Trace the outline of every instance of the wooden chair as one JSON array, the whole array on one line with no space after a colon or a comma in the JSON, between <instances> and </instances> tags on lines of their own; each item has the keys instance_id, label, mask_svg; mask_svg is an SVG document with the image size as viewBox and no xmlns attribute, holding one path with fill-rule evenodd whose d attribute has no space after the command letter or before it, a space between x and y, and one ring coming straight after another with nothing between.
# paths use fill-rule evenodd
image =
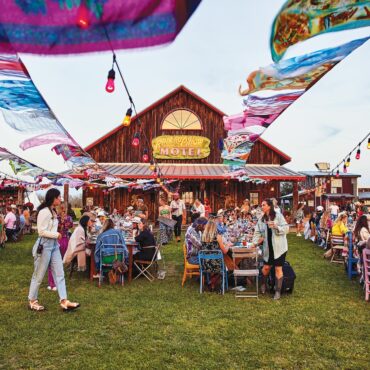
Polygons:
<instances>
[{"instance_id":1,"label":"wooden chair","mask_svg":"<svg viewBox=\"0 0 370 370\"><path fill-rule=\"evenodd\" d=\"M239 277L243 277L247 278L250 277L255 278L256 286L255 291L247 291L249 290L241 291L235 290L235 297L239 298L248 297L253 297L258 298L258 279L259 275L258 262L258 249L254 247L255 248L244 248L234 247L232 250L232 256L235 267L237 264L242 265L244 261L249 265L248 268L240 269L235 269L233 273L235 281L235 288L237 285L237 281Z\"/></svg>"},{"instance_id":2,"label":"wooden chair","mask_svg":"<svg viewBox=\"0 0 370 370\"><path fill-rule=\"evenodd\" d=\"M199 265L196 265L188 263L187 258L187 251L185 243L183 244L184 264L184 270L182 282L182 285L183 287L187 278L187 277L200 276Z\"/></svg>"},{"instance_id":3,"label":"wooden chair","mask_svg":"<svg viewBox=\"0 0 370 370\"><path fill-rule=\"evenodd\" d=\"M331 235L330 242L332 252L331 263L339 263L343 264L344 263L344 259L342 255L344 247L344 238L343 236L339 236Z\"/></svg>"}]
</instances>

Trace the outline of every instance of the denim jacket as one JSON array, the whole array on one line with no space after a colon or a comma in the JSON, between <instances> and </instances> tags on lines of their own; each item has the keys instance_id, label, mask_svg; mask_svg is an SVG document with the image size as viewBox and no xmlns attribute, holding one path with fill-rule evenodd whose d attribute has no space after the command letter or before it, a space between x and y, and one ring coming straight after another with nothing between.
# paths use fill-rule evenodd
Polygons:
<instances>
[{"instance_id":1,"label":"denim jacket","mask_svg":"<svg viewBox=\"0 0 370 370\"><path fill-rule=\"evenodd\" d=\"M118 247L123 247L125 260L129 259L128 258L128 252L123 235L121 231L116 229L110 229L98 235L96 242L95 252L94 255L96 264L100 263L100 251L103 245L103 242L107 244L117 244L117 240L120 245ZM104 255L114 255L115 251L115 247L104 247Z\"/></svg>"}]
</instances>

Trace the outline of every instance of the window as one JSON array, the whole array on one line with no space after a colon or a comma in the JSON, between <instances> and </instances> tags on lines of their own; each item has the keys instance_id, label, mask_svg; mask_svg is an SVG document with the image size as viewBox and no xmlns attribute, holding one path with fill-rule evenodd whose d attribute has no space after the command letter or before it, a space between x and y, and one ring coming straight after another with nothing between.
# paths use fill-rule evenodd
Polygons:
<instances>
[{"instance_id":1,"label":"window","mask_svg":"<svg viewBox=\"0 0 370 370\"><path fill-rule=\"evenodd\" d=\"M189 110L185 109L178 109L180 110L175 110L169 113L164 119L162 123L162 130L201 130L202 128L201 123L197 115Z\"/></svg>"},{"instance_id":2,"label":"window","mask_svg":"<svg viewBox=\"0 0 370 370\"><path fill-rule=\"evenodd\" d=\"M259 203L259 193L257 192L251 192L250 195L250 203L252 206L260 204Z\"/></svg>"}]
</instances>

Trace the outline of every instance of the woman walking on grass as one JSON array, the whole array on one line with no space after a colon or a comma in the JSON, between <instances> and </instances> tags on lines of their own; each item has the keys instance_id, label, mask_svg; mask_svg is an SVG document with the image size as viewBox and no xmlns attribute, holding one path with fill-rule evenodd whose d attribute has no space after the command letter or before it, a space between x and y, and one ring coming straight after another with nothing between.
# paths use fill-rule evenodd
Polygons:
<instances>
[{"instance_id":1,"label":"woman walking on grass","mask_svg":"<svg viewBox=\"0 0 370 370\"><path fill-rule=\"evenodd\" d=\"M47 191L44 202L38 207L37 226L39 236L31 251L34 258L34 270L31 282L28 296L30 309L36 311L44 311L46 308L38 303L38 291L47 270L50 265L54 281L56 285L60 300L60 306L65 311L72 310L80 306L79 303L71 302L67 300L67 296L64 273L62 260L58 241L63 236L57 231L58 227L58 221L55 207L59 206L61 202L60 190L54 188Z\"/></svg>"}]
</instances>

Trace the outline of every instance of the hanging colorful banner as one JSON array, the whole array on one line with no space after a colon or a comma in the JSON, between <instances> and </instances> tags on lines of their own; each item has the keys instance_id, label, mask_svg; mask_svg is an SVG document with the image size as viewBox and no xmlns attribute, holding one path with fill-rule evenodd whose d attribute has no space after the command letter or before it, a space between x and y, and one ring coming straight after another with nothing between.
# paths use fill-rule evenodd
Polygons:
<instances>
[{"instance_id":1,"label":"hanging colorful banner","mask_svg":"<svg viewBox=\"0 0 370 370\"><path fill-rule=\"evenodd\" d=\"M321 34L336 31L346 30L370 26L370 1L362 0L322 0L318 1L306 0L290 0L285 3L275 19L272 27L271 40L270 40L272 59L276 62L282 59L286 51L290 46L307 39Z\"/></svg>"},{"instance_id":2,"label":"hanging colorful banner","mask_svg":"<svg viewBox=\"0 0 370 370\"><path fill-rule=\"evenodd\" d=\"M12 53L17 52L43 54L67 54L102 51L114 49L122 49L139 48L163 44L172 42L198 6L201 0L142 0L138 1L116 0L36 0L32 1L16 0L0 0L0 53Z\"/></svg>"}]
</instances>

